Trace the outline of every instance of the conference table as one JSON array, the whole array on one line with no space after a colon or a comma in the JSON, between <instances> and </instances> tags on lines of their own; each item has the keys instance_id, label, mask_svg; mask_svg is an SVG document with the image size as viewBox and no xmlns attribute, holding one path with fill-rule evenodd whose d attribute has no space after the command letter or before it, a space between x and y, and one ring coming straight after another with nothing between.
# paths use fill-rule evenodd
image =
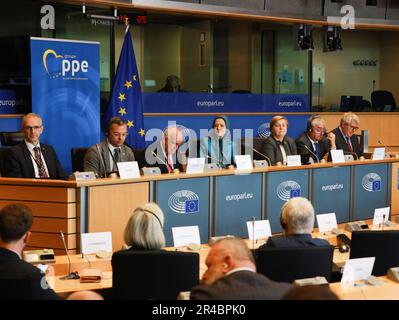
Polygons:
<instances>
[{"instance_id":1,"label":"conference table","mask_svg":"<svg viewBox=\"0 0 399 320\"><path fill-rule=\"evenodd\" d=\"M72 254L80 253L80 233L111 231L113 251L119 250L123 244L123 231L132 212L137 206L151 201L157 203L163 210L165 217L164 231L167 246L173 246L172 227L198 226L202 243L206 243L209 237L231 234L243 238L248 238L246 221L268 219L273 233L281 232L279 220L281 206L290 198L300 196L310 199L315 208L317 214L335 212L338 223L372 218L375 208L391 206L391 215L399 214L399 158L391 158L383 160L368 160L339 163L319 163L310 165L255 168L249 171L227 170L219 170L195 174L182 173L144 176L133 179L101 179L86 181L69 181L36 179L0 178L0 207L13 203L24 203L32 209L34 216L34 222L28 249L52 248L58 254L66 254L59 233L63 229L68 251Z\"/></svg>"},{"instance_id":2,"label":"conference table","mask_svg":"<svg viewBox=\"0 0 399 320\"><path fill-rule=\"evenodd\" d=\"M69 272L69 264L67 256L56 256L56 262L49 265L49 271L47 275L48 282L58 294L65 297L74 291L87 290L93 290L97 291L110 290L112 287L112 270L110 257L103 259L98 258L94 255L84 255L71 255L71 271L78 272L86 268L99 268L102 272L103 277L100 283L82 283L78 280L62 280L59 278ZM340 299L345 300L382 300L399 299L399 284L389 279L385 276L378 277L384 283L380 286L374 286L359 281L355 286L350 288L342 287L340 282L332 283L329 284L331 290L337 294ZM205 262L210 246L206 244L202 244L198 250L191 250L187 247L176 248L167 246L166 250L176 250L192 252L197 252L200 256L200 278L207 269ZM341 253L335 248L333 259L334 265L339 268L343 266L349 257L349 252ZM331 233L326 233L320 234L316 228L311 236L323 238L329 241L331 245L336 246L336 236ZM255 249L266 242L266 239L251 241L247 239L246 242L250 249ZM371 226L371 220L365 220L370 226L370 230L380 230L380 226ZM339 226L340 231L350 237L351 233L344 230L344 223ZM384 230L399 230L399 224L392 227L385 227Z\"/></svg>"}]
</instances>

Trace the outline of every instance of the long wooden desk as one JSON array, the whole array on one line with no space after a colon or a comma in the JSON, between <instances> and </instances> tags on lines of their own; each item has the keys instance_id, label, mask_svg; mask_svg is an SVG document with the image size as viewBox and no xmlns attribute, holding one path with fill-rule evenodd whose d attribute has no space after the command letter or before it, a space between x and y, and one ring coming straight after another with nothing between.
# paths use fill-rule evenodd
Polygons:
<instances>
[{"instance_id":1,"label":"long wooden desk","mask_svg":"<svg viewBox=\"0 0 399 320\"><path fill-rule=\"evenodd\" d=\"M254 216L258 219L269 219L273 225L278 225L279 210L273 207L274 201L267 201L271 188L268 178L277 175L307 171L309 191L302 194L317 202L317 194L314 190L316 181L310 181L315 173L325 169L332 170L336 168L360 168L366 165L376 165L385 164L389 166L387 179L389 184L384 206L391 205L391 215L399 214L399 192L398 183L399 159L394 158L381 161L370 160L349 162L340 164L324 163L295 167L274 167L253 169L250 174L231 170L214 171L201 174L168 174L156 176L150 176L124 180L116 179L102 179L81 182L8 178L0 178L0 208L11 203L23 203L31 207L34 214L33 232L29 245L30 249L53 248L57 254L64 254L63 246L59 234L60 229L64 232L68 249L72 254L80 252L80 232L93 232L112 231L114 252L123 246L123 231L127 221L135 207L149 201L158 201L171 186L185 182L204 181L209 191L204 193L210 197L206 206L203 201L199 205L201 211L199 216L205 224L205 232L201 232L202 241L206 242L208 236L227 234L223 228L233 223L240 227L240 232L245 233L246 215ZM244 217L226 216L231 210L220 206L220 198L215 192L215 188L225 185L240 185L240 181L258 175L259 184L256 188L258 205L255 211L248 210L232 194L231 208L239 211ZM166 213L166 223L165 232L171 235L171 227L176 226L185 219L180 225L192 225L191 219L196 215L184 215L173 213ZM238 194L251 200L254 194ZM167 202L160 203L166 211ZM351 212L347 219L352 219Z\"/></svg>"}]
</instances>

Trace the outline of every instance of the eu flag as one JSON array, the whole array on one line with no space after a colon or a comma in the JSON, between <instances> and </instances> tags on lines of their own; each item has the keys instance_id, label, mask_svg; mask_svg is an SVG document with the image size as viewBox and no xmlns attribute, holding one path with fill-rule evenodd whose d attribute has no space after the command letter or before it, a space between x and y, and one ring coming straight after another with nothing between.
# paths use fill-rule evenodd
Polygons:
<instances>
[{"instance_id":1,"label":"eu flag","mask_svg":"<svg viewBox=\"0 0 399 320\"><path fill-rule=\"evenodd\" d=\"M126 120L128 128L128 135L126 141L132 148L143 149L145 146L145 137L143 113L143 108L142 95L138 72L129 27L128 27L126 31L120 56L116 73L110 101L104 117L104 123L106 124L112 117L117 116L124 118Z\"/></svg>"}]
</instances>

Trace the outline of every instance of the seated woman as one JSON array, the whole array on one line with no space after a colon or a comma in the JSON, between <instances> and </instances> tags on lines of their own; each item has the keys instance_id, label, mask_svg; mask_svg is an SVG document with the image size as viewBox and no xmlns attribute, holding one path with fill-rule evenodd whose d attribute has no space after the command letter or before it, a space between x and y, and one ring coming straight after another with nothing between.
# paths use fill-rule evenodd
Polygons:
<instances>
[{"instance_id":1,"label":"seated woman","mask_svg":"<svg viewBox=\"0 0 399 320\"><path fill-rule=\"evenodd\" d=\"M129 250L159 250L165 246L165 237L163 231L164 219L164 215L161 208L156 203L148 203L138 207L135 209L126 226L124 232L124 240Z\"/></svg>"},{"instance_id":2,"label":"seated woman","mask_svg":"<svg viewBox=\"0 0 399 320\"><path fill-rule=\"evenodd\" d=\"M270 123L270 127L271 135L265 140L260 149L260 152L265 155L270 159L271 165L275 165L279 163L286 165L287 161L287 156L292 155L297 155L297 150L295 141L293 138L286 136L288 127L288 120L283 116L276 116L271 119Z\"/></svg>"},{"instance_id":3,"label":"seated woman","mask_svg":"<svg viewBox=\"0 0 399 320\"><path fill-rule=\"evenodd\" d=\"M207 163L217 163L219 167L224 168L235 164L234 156L236 155L236 148L235 143L231 140L230 131L228 130L229 124L227 117L223 116L217 116L213 121L212 127L213 129L209 136L202 139L200 145L200 157L205 157Z\"/></svg>"},{"instance_id":4,"label":"seated woman","mask_svg":"<svg viewBox=\"0 0 399 320\"><path fill-rule=\"evenodd\" d=\"M267 247L295 247L318 246L328 246L329 242L326 239L312 238L311 234L313 230L315 216L314 209L311 203L308 199L301 197L295 197L286 202L281 208L280 223L284 231L284 235L278 235L269 237L266 243L258 249L261 249Z\"/></svg>"}]
</instances>

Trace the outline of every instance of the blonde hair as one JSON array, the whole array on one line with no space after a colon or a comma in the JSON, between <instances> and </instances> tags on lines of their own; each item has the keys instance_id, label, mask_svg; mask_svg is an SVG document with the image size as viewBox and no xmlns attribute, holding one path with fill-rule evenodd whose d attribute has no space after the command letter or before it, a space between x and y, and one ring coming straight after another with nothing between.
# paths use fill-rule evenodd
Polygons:
<instances>
[{"instance_id":1,"label":"blonde hair","mask_svg":"<svg viewBox=\"0 0 399 320\"><path fill-rule=\"evenodd\" d=\"M163 231L164 219L164 215L161 208L156 203L147 203L136 208L129 219L124 231L124 241L129 246L152 250L161 248L165 246L165 237Z\"/></svg>"},{"instance_id":2,"label":"blonde hair","mask_svg":"<svg viewBox=\"0 0 399 320\"><path fill-rule=\"evenodd\" d=\"M276 116L275 116L271 119L270 124L270 129L272 129L272 128L277 122L281 120L285 120L288 128L289 123L287 118L283 116L279 115L278 115Z\"/></svg>"},{"instance_id":3,"label":"blonde hair","mask_svg":"<svg viewBox=\"0 0 399 320\"><path fill-rule=\"evenodd\" d=\"M354 113L350 112L348 112L344 114L341 119L341 125L346 124L351 125L352 122L359 126L360 122L360 120L358 116Z\"/></svg>"}]
</instances>

